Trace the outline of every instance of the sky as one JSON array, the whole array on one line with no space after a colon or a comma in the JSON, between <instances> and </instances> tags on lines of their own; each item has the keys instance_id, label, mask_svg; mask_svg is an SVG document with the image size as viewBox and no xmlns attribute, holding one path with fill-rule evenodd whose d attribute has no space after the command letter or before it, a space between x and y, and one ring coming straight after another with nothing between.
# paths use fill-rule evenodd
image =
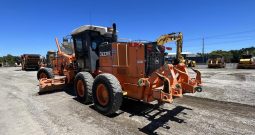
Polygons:
<instances>
[{"instance_id":1,"label":"sky","mask_svg":"<svg viewBox=\"0 0 255 135\"><path fill-rule=\"evenodd\" d=\"M214 50L229 50L255 46L255 0L153 0L101 0L95 0L91 1L81 0L1 0L0 5L0 57L7 54L18 55L25 53L31 53L45 55L48 50L57 50L54 39L56 36L60 39L65 36L70 34L72 30L80 26L90 24L102 26L111 26L113 22L117 24L118 34L119 38L126 38L132 40L144 40L155 41L160 35L175 32L182 32L184 37L183 47L183 51L198 53L202 51L202 39L204 39L205 52L210 52ZM165 46L173 47L173 53L177 47L174 43L170 43Z\"/></svg>"}]
</instances>

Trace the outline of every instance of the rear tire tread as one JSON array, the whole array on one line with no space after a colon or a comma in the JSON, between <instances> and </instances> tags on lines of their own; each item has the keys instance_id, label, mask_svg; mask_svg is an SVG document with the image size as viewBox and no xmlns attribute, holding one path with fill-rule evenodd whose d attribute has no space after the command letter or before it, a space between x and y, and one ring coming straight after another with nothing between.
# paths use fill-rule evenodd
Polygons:
<instances>
[{"instance_id":1,"label":"rear tire tread","mask_svg":"<svg viewBox=\"0 0 255 135\"><path fill-rule=\"evenodd\" d=\"M90 73L86 72L80 72L76 75L75 79L74 83L75 82L74 88L78 99L78 100L86 104L92 103L92 87L94 80L94 79ZM77 83L79 79L82 79L83 81L84 84L85 82L85 90L84 97L80 97L78 94L77 89Z\"/></svg>"},{"instance_id":2,"label":"rear tire tread","mask_svg":"<svg viewBox=\"0 0 255 135\"><path fill-rule=\"evenodd\" d=\"M37 73L37 77L38 81L40 78L40 74L43 72L46 74L48 79L54 78L54 75L51 68L40 68Z\"/></svg>"},{"instance_id":3,"label":"rear tire tread","mask_svg":"<svg viewBox=\"0 0 255 135\"><path fill-rule=\"evenodd\" d=\"M110 115L114 113L119 110L119 109L122 104L123 97L122 90L120 83L116 77L111 74L107 73L103 73L105 74L101 74L96 77L93 86L93 95L94 103L96 107L99 111L105 115ZM96 94L97 86L99 83L104 82L108 90L110 98L110 100L107 106L105 107L100 106L97 100ZM111 95L112 93L112 97Z\"/></svg>"}]
</instances>

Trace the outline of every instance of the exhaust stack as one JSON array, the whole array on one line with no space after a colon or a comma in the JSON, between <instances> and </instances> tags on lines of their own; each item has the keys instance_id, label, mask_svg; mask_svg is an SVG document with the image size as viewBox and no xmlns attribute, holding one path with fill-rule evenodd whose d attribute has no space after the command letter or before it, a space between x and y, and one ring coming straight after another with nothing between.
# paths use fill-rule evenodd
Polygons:
<instances>
[{"instance_id":1,"label":"exhaust stack","mask_svg":"<svg viewBox=\"0 0 255 135\"><path fill-rule=\"evenodd\" d=\"M113 42L117 42L117 35L116 24L114 22L112 26L113 27L112 38L113 38Z\"/></svg>"}]
</instances>

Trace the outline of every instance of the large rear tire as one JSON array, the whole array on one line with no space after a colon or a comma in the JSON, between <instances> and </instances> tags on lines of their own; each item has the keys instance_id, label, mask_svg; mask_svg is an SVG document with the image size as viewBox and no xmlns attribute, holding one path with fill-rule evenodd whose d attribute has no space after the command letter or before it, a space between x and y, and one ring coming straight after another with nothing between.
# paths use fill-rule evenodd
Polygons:
<instances>
[{"instance_id":1,"label":"large rear tire","mask_svg":"<svg viewBox=\"0 0 255 135\"><path fill-rule=\"evenodd\" d=\"M92 103L92 87L94 80L94 79L90 73L86 72L79 72L76 76L74 82L74 87L76 94L78 100L83 103L87 104Z\"/></svg>"},{"instance_id":2,"label":"large rear tire","mask_svg":"<svg viewBox=\"0 0 255 135\"><path fill-rule=\"evenodd\" d=\"M100 112L105 115L110 115L118 111L122 103L123 98L122 89L120 84L117 78L111 74L105 73L103 74L101 74L96 77L94 82L93 85L92 92L95 108Z\"/></svg>"},{"instance_id":3,"label":"large rear tire","mask_svg":"<svg viewBox=\"0 0 255 135\"><path fill-rule=\"evenodd\" d=\"M37 78L38 80L43 78L47 78L48 79L54 78L54 75L51 68L40 68L37 73Z\"/></svg>"}]
</instances>

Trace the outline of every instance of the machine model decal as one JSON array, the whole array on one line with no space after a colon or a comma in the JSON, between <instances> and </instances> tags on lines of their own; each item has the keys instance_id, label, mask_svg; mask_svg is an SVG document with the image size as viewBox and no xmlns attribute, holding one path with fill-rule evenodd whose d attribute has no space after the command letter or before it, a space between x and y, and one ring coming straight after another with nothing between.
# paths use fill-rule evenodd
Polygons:
<instances>
[{"instance_id":1,"label":"machine model decal","mask_svg":"<svg viewBox=\"0 0 255 135\"><path fill-rule=\"evenodd\" d=\"M100 56L110 56L111 55L111 51L106 51L108 52L100 52Z\"/></svg>"},{"instance_id":2,"label":"machine model decal","mask_svg":"<svg viewBox=\"0 0 255 135\"><path fill-rule=\"evenodd\" d=\"M143 62L143 60L137 60L137 64L142 64Z\"/></svg>"}]
</instances>

